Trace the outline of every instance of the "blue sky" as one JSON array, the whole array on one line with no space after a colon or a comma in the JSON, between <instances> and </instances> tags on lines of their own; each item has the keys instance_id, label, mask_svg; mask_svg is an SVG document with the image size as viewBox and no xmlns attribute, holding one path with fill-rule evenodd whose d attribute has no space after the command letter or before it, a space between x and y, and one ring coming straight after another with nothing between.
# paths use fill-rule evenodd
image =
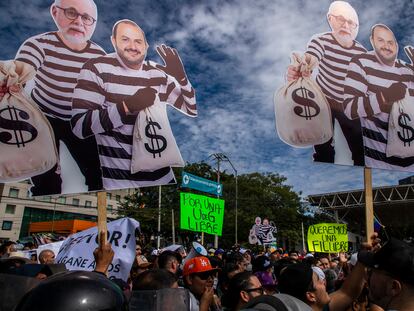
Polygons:
<instances>
[{"instance_id":1,"label":"blue sky","mask_svg":"<svg viewBox=\"0 0 414 311\"><path fill-rule=\"evenodd\" d=\"M311 161L312 149L294 149L280 141L276 134L273 101L273 93L283 85L283 76L289 61L290 52L294 50L303 51L309 38L314 34L330 30L325 17L330 1L271 1L267 0L211 1L170 0L154 1L97 1L99 15L97 28L92 39L99 44L108 52L112 52L109 38L112 26L119 19L128 18L138 23L145 31L150 45L148 59L160 61L154 49L157 44L165 43L178 49L188 75L196 90L199 115L197 119L189 118L170 109L169 114L172 128L183 157L187 161L194 162L206 159L211 153L222 152L228 156L240 173L258 172L276 172L288 177L287 183L306 195L319 193L341 191L363 187L363 168L338 165L316 164ZM0 1L0 60L13 58L20 44L30 36L56 29L49 12L51 1L32 0ZM350 1L359 14L360 28L357 40L370 50L368 38L370 27L379 22L387 24L396 34L401 47L409 43L414 44L414 33L409 29L414 13L412 1L368 1ZM411 175L406 173L377 170L373 170L374 186L397 184L398 179ZM401 59L405 57L399 48Z\"/></svg>"}]
</instances>

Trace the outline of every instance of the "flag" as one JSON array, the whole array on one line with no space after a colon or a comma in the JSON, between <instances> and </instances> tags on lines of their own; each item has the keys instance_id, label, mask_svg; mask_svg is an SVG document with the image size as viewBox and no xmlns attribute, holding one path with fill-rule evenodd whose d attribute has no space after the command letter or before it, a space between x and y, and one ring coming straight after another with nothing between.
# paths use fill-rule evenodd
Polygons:
<instances>
[{"instance_id":1,"label":"flag","mask_svg":"<svg viewBox=\"0 0 414 311\"><path fill-rule=\"evenodd\" d=\"M375 232L379 233L381 229L385 227L385 226L380 223L376 216L374 216L374 232Z\"/></svg>"}]
</instances>

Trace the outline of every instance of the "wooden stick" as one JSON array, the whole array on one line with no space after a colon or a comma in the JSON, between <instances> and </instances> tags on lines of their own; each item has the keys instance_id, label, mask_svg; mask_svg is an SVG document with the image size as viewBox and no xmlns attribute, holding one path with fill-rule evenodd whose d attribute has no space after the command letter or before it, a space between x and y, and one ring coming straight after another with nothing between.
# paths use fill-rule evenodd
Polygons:
<instances>
[{"instance_id":1,"label":"wooden stick","mask_svg":"<svg viewBox=\"0 0 414 311\"><path fill-rule=\"evenodd\" d=\"M97 193L97 200L98 220L98 234L100 234L100 232L105 232L105 237L108 237L107 236L107 194L105 191L101 191ZM101 243L101 241L99 238L99 242ZM105 238L105 242L106 242L106 238Z\"/></svg>"},{"instance_id":2,"label":"wooden stick","mask_svg":"<svg viewBox=\"0 0 414 311\"><path fill-rule=\"evenodd\" d=\"M365 199L365 206L366 228L366 237L368 244L370 241L371 237L374 232L374 218L373 205L372 182L372 175L371 168L365 167L364 170L364 177Z\"/></svg>"}]
</instances>

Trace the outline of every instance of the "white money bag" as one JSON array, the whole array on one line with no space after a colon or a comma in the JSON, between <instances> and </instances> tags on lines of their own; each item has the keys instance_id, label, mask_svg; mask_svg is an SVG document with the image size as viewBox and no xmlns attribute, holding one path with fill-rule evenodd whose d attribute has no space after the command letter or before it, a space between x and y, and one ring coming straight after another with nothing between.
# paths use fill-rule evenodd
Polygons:
<instances>
[{"instance_id":1,"label":"white money bag","mask_svg":"<svg viewBox=\"0 0 414 311\"><path fill-rule=\"evenodd\" d=\"M410 96L407 91L405 98L393 104L389 118L388 133L386 151L386 157L396 156L401 158L405 158L414 156L414 98Z\"/></svg>"},{"instance_id":2,"label":"white money bag","mask_svg":"<svg viewBox=\"0 0 414 311\"><path fill-rule=\"evenodd\" d=\"M320 88L312 78L308 77L301 77L298 79L290 82L283 86L275 93L274 100L276 124L277 133L282 141L295 147L309 147L315 145L322 144L330 140L333 135L333 130L330 106ZM311 72L315 64L296 53L292 53L292 65L299 68L301 72Z\"/></svg>"},{"instance_id":3,"label":"white money bag","mask_svg":"<svg viewBox=\"0 0 414 311\"><path fill-rule=\"evenodd\" d=\"M34 68L28 64L18 61L0 61L0 85L4 85L8 88L6 93L0 102L0 182L9 182L22 180L45 172L52 168L58 161L58 154L55 145L53 131L47 119L37 106L26 94L23 88L24 84L33 78L35 74Z\"/></svg>"},{"instance_id":4,"label":"white money bag","mask_svg":"<svg viewBox=\"0 0 414 311\"><path fill-rule=\"evenodd\" d=\"M165 167L184 167L185 164L183 160L172 132L169 121L166 109L166 103L160 102L157 95L157 101L151 106L139 112L134 128L133 135L133 144L131 166L131 174L141 171L153 171Z\"/></svg>"}]
</instances>

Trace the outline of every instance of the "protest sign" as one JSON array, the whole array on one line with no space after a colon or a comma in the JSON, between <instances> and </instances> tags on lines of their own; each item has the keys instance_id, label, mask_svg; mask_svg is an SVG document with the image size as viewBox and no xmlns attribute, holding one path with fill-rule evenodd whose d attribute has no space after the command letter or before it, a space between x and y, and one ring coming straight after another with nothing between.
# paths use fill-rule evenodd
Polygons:
<instances>
[{"instance_id":1,"label":"protest sign","mask_svg":"<svg viewBox=\"0 0 414 311\"><path fill-rule=\"evenodd\" d=\"M293 39L290 46L293 56L290 66L285 62L285 68L278 71L283 84L274 96L276 128L279 139L293 147L313 146L312 158L315 162L319 162L403 171L414 172L414 149L411 145L414 140L414 111L409 103L412 99L408 92L414 57L412 46L404 46L406 56L398 52L398 45L404 42L400 30L387 19L380 21L391 38L392 48L387 56L390 65L384 68L376 53L381 49L378 42L362 32L359 36L359 23L358 14L364 17L364 24L374 26L377 22L374 13L370 19L360 6L353 6L346 1L330 1L329 5L321 5L314 18L328 17L315 34L314 27L307 27L303 34L308 42ZM352 24L346 39L340 44L336 39L340 27L336 16L341 16ZM401 56L409 60L411 64L393 72L394 67L406 62ZM372 78L372 72L381 72L381 82ZM383 109L380 98L389 105L389 109ZM291 27L297 22L293 18ZM288 55L285 50L285 60Z\"/></svg>"},{"instance_id":2,"label":"protest sign","mask_svg":"<svg viewBox=\"0 0 414 311\"><path fill-rule=\"evenodd\" d=\"M23 26L22 31L3 41L8 32L2 31L0 57L0 182L5 183L30 179L30 194L36 196L143 187L175 183L174 173L170 167L185 166L170 125L169 116L171 107L189 117L197 117L195 90L191 85L192 75L187 76L183 61L175 48L161 44L159 33L146 37L144 31L152 28L135 13L135 20L126 20L130 7L124 3L111 9L101 2L89 5L81 0L72 1L70 7L60 6L61 1L42 0L38 1L21 0L17 10L0 3L1 11L5 16L13 16L1 27L13 29ZM159 44L144 45L141 57L136 59L138 66L123 62L118 41L113 47L110 40L111 29L116 29L120 38L132 25L136 25L135 30L142 40ZM75 12L82 12L86 27L84 33L75 40L69 39L71 30L60 31L73 19ZM98 67L103 70L90 72L86 64L101 58ZM24 25L26 21L25 9L41 18ZM99 19L108 20L108 27L97 21L99 14ZM146 59L147 54L155 56L154 61ZM182 135L188 136L185 131L178 131ZM93 34L105 32L103 36Z\"/></svg>"},{"instance_id":3,"label":"protest sign","mask_svg":"<svg viewBox=\"0 0 414 311\"><path fill-rule=\"evenodd\" d=\"M111 222L107 224L108 230L108 242L111 243L114 254L113 260L108 269L109 278L119 278L127 281L132 264L135 257L135 249L136 245L135 238L135 231L139 226L139 222L130 218L123 218ZM56 263L65 263L67 270L77 270L92 271L95 267L95 262L93 252L98 245L98 235L97 226L75 234L69 237L63 244L60 249L56 259Z\"/></svg>"},{"instance_id":4,"label":"protest sign","mask_svg":"<svg viewBox=\"0 0 414 311\"><path fill-rule=\"evenodd\" d=\"M346 224L326 223L322 223L309 226L307 235L308 247L309 252L324 252L329 253L344 252L348 251L348 239L347 226Z\"/></svg>"},{"instance_id":5,"label":"protest sign","mask_svg":"<svg viewBox=\"0 0 414 311\"><path fill-rule=\"evenodd\" d=\"M273 234L277 232L277 228L274 222L269 220L268 218L264 218L262 223L261 217L257 216L255 219L255 223L250 230L248 239L250 244L266 245L270 245L274 244L276 248L276 238Z\"/></svg>"},{"instance_id":6,"label":"protest sign","mask_svg":"<svg viewBox=\"0 0 414 311\"><path fill-rule=\"evenodd\" d=\"M222 229L224 213L224 200L209 197L190 193L182 193L180 195L180 228L200 232L204 232L209 234L222 235Z\"/></svg>"}]
</instances>

